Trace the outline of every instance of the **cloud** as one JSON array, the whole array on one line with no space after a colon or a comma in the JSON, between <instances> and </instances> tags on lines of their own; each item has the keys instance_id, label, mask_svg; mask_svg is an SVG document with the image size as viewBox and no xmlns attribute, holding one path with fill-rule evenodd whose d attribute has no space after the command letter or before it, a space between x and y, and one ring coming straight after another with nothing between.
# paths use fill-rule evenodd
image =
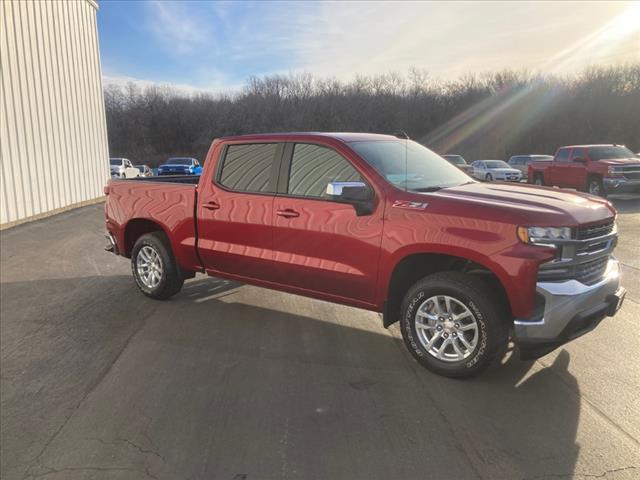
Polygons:
<instances>
[{"instance_id":1,"label":"cloud","mask_svg":"<svg viewBox=\"0 0 640 480\"><path fill-rule=\"evenodd\" d=\"M167 53L178 55L187 55L192 54L212 41L213 37L210 33L211 27L197 14L197 10L190 8L184 3L154 0L145 4L148 12L148 16L145 26Z\"/></svg>"},{"instance_id":2,"label":"cloud","mask_svg":"<svg viewBox=\"0 0 640 480\"><path fill-rule=\"evenodd\" d=\"M218 91L240 88L250 76L308 72L318 76L349 80L358 75L374 75L391 72L406 73L413 67L426 72L433 78L454 79L465 74L508 69L527 69L533 72L560 71L570 73L593 63L611 63L638 60L640 34L637 7L632 16L622 12L632 4L619 3L483 2L304 2L289 1L247 2L175 2L152 0L143 4L144 18L137 18L145 37L130 46L136 51L135 61L120 63L117 69L106 69L113 78L124 78L128 81L157 83L147 79L160 79L185 91ZM121 48L104 59L128 54ZM115 36L122 31L114 26Z\"/></svg>"},{"instance_id":3,"label":"cloud","mask_svg":"<svg viewBox=\"0 0 640 480\"><path fill-rule=\"evenodd\" d=\"M344 79L359 74L377 74L392 71L406 72L412 67L423 69L438 77L451 79L470 72L525 68L547 71L551 57L610 21L634 4L618 2L603 3L463 2L343 2L338 9L333 3L320 3L320 11L305 13L296 21L303 27L296 29L300 36L291 40L301 70ZM612 63L629 58L633 37L627 33L627 43L602 55L590 57ZM574 55L563 64L564 71L576 71L590 63L587 55ZM640 28L637 15L633 15L634 22L628 22L627 30L635 30L636 55Z\"/></svg>"},{"instance_id":4,"label":"cloud","mask_svg":"<svg viewBox=\"0 0 640 480\"><path fill-rule=\"evenodd\" d=\"M104 87L112 86L124 87L131 83L142 90L148 87L154 87L169 88L185 95L204 94L216 95L233 93L235 91L240 91L241 85L223 83L214 87L202 87L186 83L164 82L137 78L128 76L106 75L102 75Z\"/></svg>"}]
</instances>

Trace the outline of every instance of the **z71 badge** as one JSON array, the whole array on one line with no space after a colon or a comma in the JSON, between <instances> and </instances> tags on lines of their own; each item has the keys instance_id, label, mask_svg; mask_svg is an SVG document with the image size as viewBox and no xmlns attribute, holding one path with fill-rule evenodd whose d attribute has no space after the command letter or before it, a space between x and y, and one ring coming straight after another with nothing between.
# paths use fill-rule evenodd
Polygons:
<instances>
[{"instance_id":1,"label":"z71 badge","mask_svg":"<svg viewBox=\"0 0 640 480\"><path fill-rule=\"evenodd\" d=\"M427 208L428 204L427 202L404 201L400 200L396 200L393 205L393 207L412 209L423 209Z\"/></svg>"}]
</instances>

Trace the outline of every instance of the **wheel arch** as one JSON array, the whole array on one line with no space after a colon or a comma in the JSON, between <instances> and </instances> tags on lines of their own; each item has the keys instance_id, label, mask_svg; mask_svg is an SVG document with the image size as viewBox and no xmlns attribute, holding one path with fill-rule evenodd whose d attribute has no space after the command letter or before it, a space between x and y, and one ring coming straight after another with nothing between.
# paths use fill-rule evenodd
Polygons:
<instances>
[{"instance_id":1,"label":"wheel arch","mask_svg":"<svg viewBox=\"0 0 640 480\"><path fill-rule=\"evenodd\" d=\"M422 278L433 273L448 271L457 271L474 275L484 275L496 288L496 293L511 316L511 309L510 298L506 287L509 277L505 272L498 268L487 259L470 252L466 254L459 252L454 253L439 251L419 251L405 254L395 262L386 283L384 293L386 298L383 308L383 325L387 327L398 321L400 306L405 293L409 287Z\"/></svg>"},{"instance_id":2,"label":"wheel arch","mask_svg":"<svg viewBox=\"0 0 640 480\"><path fill-rule=\"evenodd\" d=\"M126 225L124 229L123 244L124 247L122 252L125 257L130 258L133 247L138 239L143 235L154 232L162 232L169 238L170 238L164 226L156 221L146 218L132 218Z\"/></svg>"}]
</instances>

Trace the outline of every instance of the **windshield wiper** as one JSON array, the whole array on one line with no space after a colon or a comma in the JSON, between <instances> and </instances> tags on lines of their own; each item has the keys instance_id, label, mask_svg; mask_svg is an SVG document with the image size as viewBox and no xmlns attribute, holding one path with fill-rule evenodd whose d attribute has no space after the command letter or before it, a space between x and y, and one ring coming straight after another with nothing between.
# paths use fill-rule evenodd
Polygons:
<instances>
[{"instance_id":1,"label":"windshield wiper","mask_svg":"<svg viewBox=\"0 0 640 480\"><path fill-rule=\"evenodd\" d=\"M433 186L431 187L415 188L410 190L423 193L430 192L434 192L440 190L445 187L435 186Z\"/></svg>"}]
</instances>

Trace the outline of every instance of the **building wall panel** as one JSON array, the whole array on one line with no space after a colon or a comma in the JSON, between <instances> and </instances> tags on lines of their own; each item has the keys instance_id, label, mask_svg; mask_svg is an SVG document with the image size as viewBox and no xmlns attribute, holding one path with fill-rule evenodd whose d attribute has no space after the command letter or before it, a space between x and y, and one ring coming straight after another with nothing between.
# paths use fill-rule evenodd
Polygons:
<instances>
[{"instance_id":1,"label":"building wall panel","mask_svg":"<svg viewBox=\"0 0 640 480\"><path fill-rule=\"evenodd\" d=\"M0 4L0 68L0 122L1 194L0 225L7 226L18 222L100 198L103 186L109 178L107 135L96 22L97 4L91 0L68 1L4 0Z\"/></svg>"}]
</instances>

